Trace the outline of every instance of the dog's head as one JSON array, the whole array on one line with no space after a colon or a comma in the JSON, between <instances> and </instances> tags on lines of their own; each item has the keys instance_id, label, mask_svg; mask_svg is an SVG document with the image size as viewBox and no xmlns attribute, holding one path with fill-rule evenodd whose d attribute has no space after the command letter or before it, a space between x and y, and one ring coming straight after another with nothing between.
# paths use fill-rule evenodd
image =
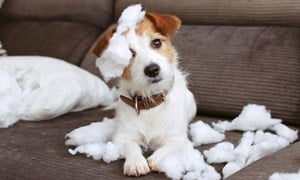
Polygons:
<instances>
[{"instance_id":1,"label":"dog's head","mask_svg":"<svg viewBox=\"0 0 300 180\"><path fill-rule=\"evenodd\" d=\"M137 94L146 96L164 91L168 91L172 86L174 77L174 70L177 66L177 54L171 43L171 37L178 29L181 23L180 19L175 16L152 13L147 13L144 18L143 21L138 24L135 30L135 35L129 39L129 45L132 56L129 65L125 68L121 78L121 87L126 88L132 95ZM102 39L97 43L92 52L99 57L108 45L110 39L116 30L116 26L111 26L106 32Z\"/></svg>"}]
</instances>

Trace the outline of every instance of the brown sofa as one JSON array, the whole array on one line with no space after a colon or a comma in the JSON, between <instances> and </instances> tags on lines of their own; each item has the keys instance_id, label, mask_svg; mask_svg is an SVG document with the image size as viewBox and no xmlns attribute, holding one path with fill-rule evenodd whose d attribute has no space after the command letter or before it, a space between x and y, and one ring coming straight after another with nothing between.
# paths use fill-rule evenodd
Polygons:
<instances>
[{"instance_id":1,"label":"brown sofa","mask_svg":"<svg viewBox=\"0 0 300 180\"><path fill-rule=\"evenodd\" d=\"M183 69L190 73L189 80L191 89L195 94L198 105L198 114L196 119L202 119L208 123L220 119L231 119L239 113L242 107L248 103L264 104L271 109L274 117L283 119L285 123L296 129L300 128L300 2L292 0L219 0L169 0L155 1L141 0L145 10L175 14L183 20L183 25L178 33L174 38L174 43L178 50ZM125 6L140 1L134 0L28 0L6 0L0 12L0 39L10 55L39 55L50 56L64 59L98 75L100 74L94 65L94 57L89 51L92 45L109 24L113 23ZM100 120L105 116L112 117L114 112L104 112L98 107L87 111L72 113L44 122L21 122L8 129L0 129L0 179L130 179L122 175L122 161L107 164L100 161L96 161L80 156L73 156L68 153L67 148L64 144L64 135L75 128ZM290 146L253 163L227 179L266 179L275 171L296 172L300 166L300 142L298 141ZM226 134L227 140L237 143L241 136L240 132L230 132ZM164 179L165 175L152 173L139 179ZM220 171L223 165L216 165L216 169ZM201 146L200 149L205 149L210 146Z\"/></svg>"}]
</instances>

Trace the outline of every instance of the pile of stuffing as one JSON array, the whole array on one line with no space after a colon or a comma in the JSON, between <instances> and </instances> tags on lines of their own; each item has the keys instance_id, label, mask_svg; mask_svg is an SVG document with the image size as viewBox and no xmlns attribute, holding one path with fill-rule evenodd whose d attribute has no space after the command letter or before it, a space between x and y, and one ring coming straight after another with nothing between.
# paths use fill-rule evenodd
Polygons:
<instances>
[{"instance_id":1,"label":"pile of stuffing","mask_svg":"<svg viewBox=\"0 0 300 180\"><path fill-rule=\"evenodd\" d=\"M165 173L169 178L176 179L218 179L225 178L254 162L283 148L298 139L298 132L281 123L281 120L272 118L270 112L262 105L249 104L245 106L239 116L231 121L220 121L209 125L200 120L193 122L190 126L189 131L191 142L187 142L179 151L168 155L159 165L159 171ZM86 126L74 130L66 135L66 145L78 146L74 149L68 149L73 156L78 153L82 153L96 160L102 160L108 163L118 160L120 156L117 148L111 141L116 128L115 120L106 118L101 122L96 122ZM225 141L225 131L231 131L235 130L242 131L243 135L239 143L236 147L230 142ZM216 145L202 153L196 148L204 144L210 144L217 143ZM219 163L226 163L222 171L222 175L217 172L211 164L216 164ZM275 174L274 176L280 176Z\"/></svg>"}]
</instances>

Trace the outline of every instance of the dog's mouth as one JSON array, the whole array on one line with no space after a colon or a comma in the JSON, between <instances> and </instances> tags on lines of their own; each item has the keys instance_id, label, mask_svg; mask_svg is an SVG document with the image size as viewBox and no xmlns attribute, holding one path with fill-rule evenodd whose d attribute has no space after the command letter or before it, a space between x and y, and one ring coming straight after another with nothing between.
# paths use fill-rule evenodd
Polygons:
<instances>
[{"instance_id":1,"label":"dog's mouth","mask_svg":"<svg viewBox=\"0 0 300 180\"><path fill-rule=\"evenodd\" d=\"M149 83L154 84L159 82L162 81L162 78L154 78L152 79L153 78L149 79Z\"/></svg>"}]
</instances>

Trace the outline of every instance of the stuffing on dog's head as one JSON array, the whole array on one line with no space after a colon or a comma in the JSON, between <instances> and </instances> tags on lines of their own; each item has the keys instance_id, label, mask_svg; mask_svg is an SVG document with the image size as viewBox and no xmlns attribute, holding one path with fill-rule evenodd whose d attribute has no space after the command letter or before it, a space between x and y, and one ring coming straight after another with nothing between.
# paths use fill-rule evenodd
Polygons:
<instances>
[{"instance_id":1,"label":"stuffing on dog's head","mask_svg":"<svg viewBox=\"0 0 300 180\"><path fill-rule=\"evenodd\" d=\"M136 25L132 32L129 28L120 35L125 37L128 43L120 47L120 50L130 50L130 62L122 69L121 78L121 85L126 86L129 91L145 96L147 96L160 91L167 91L172 86L174 75L174 69L177 65L177 54L171 43L171 37L178 29L181 23L180 19L175 16L155 13L146 13L142 20ZM104 52L108 49L112 42L111 38L117 38L113 36L117 30L118 26L114 25L107 30L102 38L95 46L92 52L99 57L99 67L103 64L101 56L106 56ZM118 47L122 44L121 37L116 37L121 40L117 43ZM115 65L111 67L110 71L114 71Z\"/></svg>"}]
</instances>

